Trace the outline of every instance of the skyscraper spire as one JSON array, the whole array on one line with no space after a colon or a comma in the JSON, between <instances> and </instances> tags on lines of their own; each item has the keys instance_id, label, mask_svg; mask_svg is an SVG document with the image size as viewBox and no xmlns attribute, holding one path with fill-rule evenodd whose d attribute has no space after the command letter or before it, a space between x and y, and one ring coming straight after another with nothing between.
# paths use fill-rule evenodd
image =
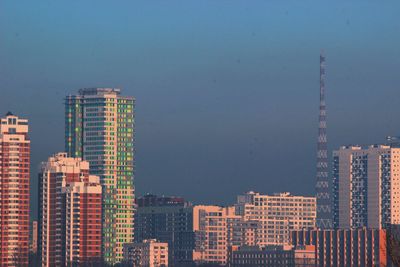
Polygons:
<instances>
[{"instance_id":1,"label":"skyscraper spire","mask_svg":"<svg viewBox=\"0 0 400 267\"><path fill-rule=\"evenodd\" d=\"M325 93L325 57L322 51L320 57L320 97L319 120L318 140L317 149L317 177L316 186L317 208L317 227L323 229L327 229L332 228L331 203L330 196L330 192L328 168L328 159L327 136L326 110Z\"/></svg>"}]
</instances>

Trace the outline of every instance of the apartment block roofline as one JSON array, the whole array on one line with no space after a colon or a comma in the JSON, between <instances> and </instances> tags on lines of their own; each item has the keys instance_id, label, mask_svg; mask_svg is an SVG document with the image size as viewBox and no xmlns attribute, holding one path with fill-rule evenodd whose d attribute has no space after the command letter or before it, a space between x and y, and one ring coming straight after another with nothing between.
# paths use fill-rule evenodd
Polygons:
<instances>
[{"instance_id":1,"label":"apartment block roofline","mask_svg":"<svg viewBox=\"0 0 400 267\"><path fill-rule=\"evenodd\" d=\"M254 191L247 191L249 192L245 192L244 195L265 196L269 196L272 197L276 196L281 197L316 197L311 195L310 196L304 195L295 195L290 192L273 192L272 194L256 192Z\"/></svg>"},{"instance_id":2,"label":"apartment block roofline","mask_svg":"<svg viewBox=\"0 0 400 267\"><path fill-rule=\"evenodd\" d=\"M105 87L93 87L89 88L83 88L78 91L80 95L91 95L91 94L95 95L99 93L115 93L119 95L121 93L121 89L117 88Z\"/></svg>"},{"instance_id":3,"label":"apartment block roofline","mask_svg":"<svg viewBox=\"0 0 400 267\"><path fill-rule=\"evenodd\" d=\"M374 144L370 145L348 145L340 146L339 150L345 150L349 149L354 150L359 150L371 148L376 148L387 149L391 148L391 146L386 144Z\"/></svg>"},{"instance_id":4,"label":"apartment block roofline","mask_svg":"<svg viewBox=\"0 0 400 267\"><path fill-rule=\"evenodd\" d=\"M108 95L114 95L118 96L119 99L134 100L135 100L135 97L131 96L127 96L121 95L121 89L119 88L105 87L89 87L85 88L82 88L78 90L78 94L69 94L63 99L67 102L64 103L68 103L69 100L76 100L83 99L87 97L89 98L92 97Z\"/></svg>"}]
</instances>

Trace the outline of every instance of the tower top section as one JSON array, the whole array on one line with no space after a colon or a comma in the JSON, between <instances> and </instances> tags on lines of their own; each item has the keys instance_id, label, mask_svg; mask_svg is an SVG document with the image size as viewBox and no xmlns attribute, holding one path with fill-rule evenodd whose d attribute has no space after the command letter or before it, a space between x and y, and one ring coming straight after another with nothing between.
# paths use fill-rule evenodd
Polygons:
<instances>
[{"instance_id":1,"label":"tower top section","mask_svg":"<svg viewBox=\"0 0 400 267\"><path fill-rule=\"evenodd\" d=\"M5 117L1 118L0 119L0 133L3 134L22 134L26 135L28 132L28 121L27 119L19 118L20 117L14 115L10 112L8 112Z\"/></svg>"},{"instance_id":2,"label":"tower top section","mask_svg":"<svg viewBox=\"0 0 400 267\"><path fill-rule=\"evenodd\" d=\"M121 92L122 91L118 88L83 88L78 91L80 95L99 95L110 94L114 94L119 95Z\"/></svg>"}]
</instances>

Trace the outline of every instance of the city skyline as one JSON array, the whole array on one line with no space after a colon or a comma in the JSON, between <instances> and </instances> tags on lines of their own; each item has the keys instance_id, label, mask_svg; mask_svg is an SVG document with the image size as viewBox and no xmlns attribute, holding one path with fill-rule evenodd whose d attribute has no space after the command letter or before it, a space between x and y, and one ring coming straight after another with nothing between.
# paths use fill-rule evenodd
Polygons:
<instances>
[{"instance_id":1,"label":"city skyline","mask_svg":"<svg viewBox=\"0 0 400 267\"><path fill-rule=\"evenodd\" d=\"M398 17L400 2L391 0L380 3L373 0L355 1L238 1L218 0L191 1L173 0L167 2L90 0L74 2L4 0L0 5L0 266L110 266L186 267L225 266L229 267L258 266L400 266L400 121L396 118L400 111L400 75L400 21Z\"/></svg>"},{"instance_id":2,"label":"city skyline","mask_svg":"<svg viewBox=\"0 0 400 267\"><path fill-rule=\"evenodd\" d=\"M396 104L399 99L395 85L399 83L397 75L399 40L392 36L397 31L398 23L392 6L380 5L386 17L379 17L375 4L368 2L361 5L350 4L306 4L304 8L295 4L291 7L277 3L260 3L263 8L242 4L232 5L229 11L223 3L215 3L206 9L201 4L188 3L181 6L189 15L180 14L164 25L163 19L178 5L161 6L153 13L149 12L154 5L139 5L149 16L145 17L136 13L138 24L120 7L114 7L119 13L118 17L112 14L113 23L101 21L110 6L102 2L95 13L86 17L90 5L41 5L5 3L2 9L15 11L1 14L1 22L0 31L5 35L4 49L0 50L3 89L0 104L3 114L9 110L30 120L32 144L32 188L36 188L38 165L50 155L63 150L63 98L82 87L101 86L117 87L137 98L137 172L136 187L139 195L146 193L180 195L197 203L212 204L226 204L237 194L257 188L266 193L289 191L293 193L310 195L314 194L315 176L316 127L318 122L318 52L324 47L327 56L329 73L327 79L329 114L329 152L343 144L382 143L386 135L398 135L400 125L392 114L399 112ZM68 17L62 11L56 19L54 14L60 7L72 12L75 20L68 25L62 21ZM100 34L103 27L107 28L115 42ZM187 27L183 24L191 15L197 20ZM82 40L67 46L67 40ZM51 131L51 136L42 135L42 130ZM199 7L196 14L191 13L191 7ZM127 24L132 26L125 31L120 27ZM274 153L282 148L290 153ZM285 161L293 162L291 166L285 168ZM122 5L127 10L130 5L126 2ZM37 195L33 190L32 204ZM142 31L137 25L147 25ZM31 214L37 214L33 205ZM184 190L195 183L191 190ZM321 20L326 15L330 20ZM225 20L219 20L221 13ZM216 180L221 186L214 186ZM230 190L223 189L229 184ZM356 12L360 7L364 12ZM153 163L160 167L152 168Z\"/></svg>"}]
</instances>

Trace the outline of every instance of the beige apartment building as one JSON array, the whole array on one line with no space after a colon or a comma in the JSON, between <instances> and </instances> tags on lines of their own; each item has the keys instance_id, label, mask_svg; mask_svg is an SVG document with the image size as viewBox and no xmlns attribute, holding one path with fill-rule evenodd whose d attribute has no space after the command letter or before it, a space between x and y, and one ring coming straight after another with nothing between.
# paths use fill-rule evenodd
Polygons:
<instances>
[{"instance_id":1,"label":"beige apartment building","mask_svg":"<svg viewBox=\"0 0 400 267\"><path fill-rule=\"evenodd\" d=\"M30 233L31 233L30 240L30 253L36 254L37 252L38 233L38 221L34 220L33 222L32 220L32 226Z\"/></svg>"},{"instance_id":2,"label":"beige apartment building","mask_svg":"<svg viewBox=\"0 0 400 267\"><path fill-rule=\"evenodd\" d=\"M236 205L226 207L207 205L190 205L183 202L170 204L165 201L151 203L147 204L143 201L138 201L139 206L137 215L136 242L140 242L146 239L155 239L169 243L169 249L174 253L170 253L170 262L183 266L188 266L193 263L200 264L208 264L212 263L225 266L228 262L228 255L229 247L238 247L251 246L264 247L268 245L289 245L291 230L309 229L315 227L316 215L316 197L291 196L288 192L270 196L251 192L239 197Z\"/></svg>"},{"instance_id":3,"label":"beige apartment building","mask_svg":"<svg viewBox=\"0 0 400 267\"><path fill-rule=\"evenodd\" d=\"M204 206L200 205L198 206L193 206L193 229L195 236L195 248L193 252L193 261L200 263L206 262L209 263L215 263L223 265L227 265L228 255L228 248L231 243L231 235L229 234L232 230L232 226L234 225L234 221L240 221L241 217L235 214L235 207Z\"/></svg>"},{"instance_id":4,"label":"beige apartment building","mask_svg":"<svg viewBox=\"0 0 400 267\"><path fill-rule=\"evenodd\" d=\"M168 243L159 242L155 239L149 239L139 243L132 243L124 244L123 251L124 259L124 263L127 263L131 266L138 267L168 267Z\"/></svg>"},{"instance_id":5,"label":"beige apartment building","mask_svg":"<svg viewBox=\"0 0 400 267\"><path fill-rule=\"evenodd\" d=\"M236 206L236 214L242 217L244 221L256 221L260 224L257 229L257 240L256 245L263 247L269 245L290 245L290 232L294 230L307 229L314 228L316 223L316 197L294 196L289 193L282 193L271 195L264 195L253 192L249 192L244 195L238 196L238 200Z\"/></svg>"},{"instance_id":6,"label":"beige apartment building","mask_svg":"<svg viewBox=\"0 0 400 267\"><path fill-rule=\"evenodd\" d=\"M30 191L30 143L28 125L28 120L20 118L9 112L4 118L0 118L0 266L28 266L29 241L29 213Z\"/></svg>"}]
</instances>

